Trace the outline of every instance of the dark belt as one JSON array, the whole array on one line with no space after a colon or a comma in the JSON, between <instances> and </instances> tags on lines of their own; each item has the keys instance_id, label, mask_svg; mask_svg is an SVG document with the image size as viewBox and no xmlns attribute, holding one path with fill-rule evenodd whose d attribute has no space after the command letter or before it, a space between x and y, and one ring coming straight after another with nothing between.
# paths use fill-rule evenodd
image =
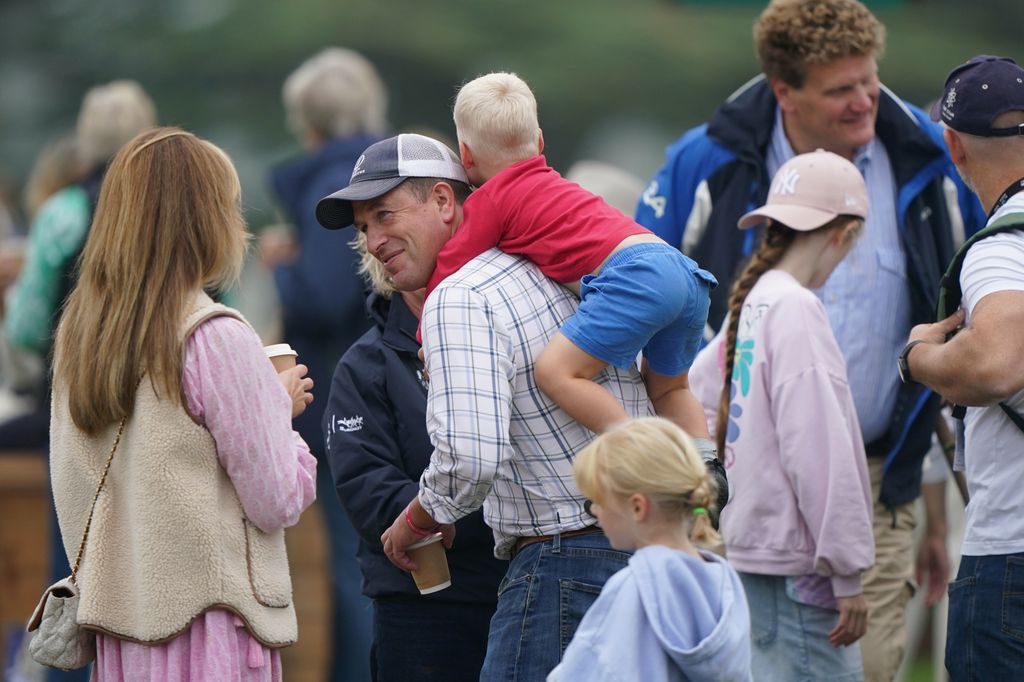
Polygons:
<instances>
[{"instance_id":1,"label":"dark belt","mask_svg":"<svg viewBox=\"0 0 1024 682\"><path fill-rule=\"evenodd\" d=\"M563 531L554 535L542 535L538 536L522 537L517 540L513 548L511 557L513 558L526 547L538 543L553 540L557 535L564 539L565 538L595 534L602 532L598 526L589 526L582 529Z\"/></svg>"}]
</instances>

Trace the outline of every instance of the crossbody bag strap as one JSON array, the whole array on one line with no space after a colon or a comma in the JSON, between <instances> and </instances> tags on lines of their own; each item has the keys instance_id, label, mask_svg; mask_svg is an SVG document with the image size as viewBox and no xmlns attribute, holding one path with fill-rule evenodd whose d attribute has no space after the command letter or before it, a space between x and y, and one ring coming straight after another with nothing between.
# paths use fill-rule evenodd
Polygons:
<instances>
[{"instance_id":1,"label":"crossbody bag strap","mask_svg":"<svg viewBox=\"0 0 1024 682\"><path fill-rule=\"evenodd\" d=\"M96 504L100 493L104 485L115 452L117 448L123 432L126 423L127 417L123 417L121 421L113 444L108 457L93 499L83 534L72 571L70 581L75 584L82 559Z\"/></svg>"}]
</instances>

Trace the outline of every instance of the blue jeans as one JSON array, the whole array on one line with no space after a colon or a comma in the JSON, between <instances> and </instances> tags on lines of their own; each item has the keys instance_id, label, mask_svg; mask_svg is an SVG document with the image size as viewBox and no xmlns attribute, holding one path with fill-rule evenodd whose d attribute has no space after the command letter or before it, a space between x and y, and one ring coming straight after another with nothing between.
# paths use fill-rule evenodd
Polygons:
<instances>
[{"instance_id":1,"label":"blue jeans","mask_svg":"<svg viewBox=\"0 0 1024 682\"><path fill-rule=\"evenodd\" d=\"M1019 679L1024 668L1024 552L1009 555L963 556L956 579L948 588L949 602L945 664L952 682L958 682Z\"/></svg>"},{"instance_id":2,"label":"blue jeans","mask_svg":"<svg viewBox=\"0 0 1024 682\"><path fill-rule=\"evenodd\" d=\"M475 682L480 679L480 671L486 654L489 624L495 605L438 601L414 596L395 596L374 599L374 638L371 660L371 679L375 682Z\"/></svg>"},{"instance_id":3,"label":"blue jeans","mask_svg":"<svg viewBox=\"0 0 1024 682\"><path fill-rule=\"evenodd\" d=\"M828 640L828 635L838 622L838 611L796 602L786 592L786 577L739 572L749 604L751 625L751 657L753 677L756 682L858 682L864 679L860 650L858 643L843 647L834 647Z\"/></svg>"},{"instance_id":4,"label":"blue jeans","mask_svg":"<svg viewBox=\"0 0 1024 682\"><path fill-rule=\"evenodd\" d=\"M557 535L549 540L527 546L511 560L508 571L499 588L497 609L491 621L486 656L480 679L487 682L533 682L544 679L560 660L587 609L595 602L606 580L627 565L630 554L612 549L604 534L593 534L563 538Z\"/></svg>"}]
</instances>

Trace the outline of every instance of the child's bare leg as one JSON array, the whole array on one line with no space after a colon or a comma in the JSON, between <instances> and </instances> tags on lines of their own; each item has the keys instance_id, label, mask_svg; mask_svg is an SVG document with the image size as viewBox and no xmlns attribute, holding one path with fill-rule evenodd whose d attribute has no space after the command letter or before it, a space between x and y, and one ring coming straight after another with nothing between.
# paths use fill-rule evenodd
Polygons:
<instances>
[{"instance_id":1,"label":"child's bare leg","mask_svg":"<svg viewBox=\"0 0 1024 682\"><path fill-rule=\"evenodd\" d=\"M705 411L690 389L688 382L688 371L677 375L666 375L653 371L644 359L642 370L648 393L657 414L671 420L681 427L693 438L702 438L706 439L710 438Z\"/></svg>"},{"instance_id":2,"label":"child's bare leg","mask_svg":"<svg viewBox=\"0 0 1024 682\"><path fill-rule=\"evenodd\" d=\"M629 418L624 408L609 391L592 380L608 364L581 350L559 331L552 339L537 359L535 366L535 378L539 388L571 417L593 431L600 433L617 423Z\"/></svg>"}]
</instances>

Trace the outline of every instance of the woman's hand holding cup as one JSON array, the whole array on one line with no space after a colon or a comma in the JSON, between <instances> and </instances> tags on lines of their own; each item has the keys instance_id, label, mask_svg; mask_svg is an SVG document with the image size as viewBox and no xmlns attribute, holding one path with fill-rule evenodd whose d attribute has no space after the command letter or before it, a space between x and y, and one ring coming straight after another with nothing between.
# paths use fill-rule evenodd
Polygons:
<instances>
[{"instance_id":1,"label":"woman's hand holding cup","mask_svg":"<svg viewBox=\"0 0 1024 682\"><path fill-rule=\"evenodd\" d=\"M265 352L278 373L287 392L292 401L292 415L293 419L304 412L313 399L311 391L313 384L312 378L305 377L309 369L304 365L296 363L296 352L286 343L265 346Z\"/></svg>"},{"instance_id":2,"label":"woman's hand holding cup","mask_svg":"<svg viewBox=\"0 0 1024 682\"><path fill-rule=\"evenodd\" d=\"M313 387L313 380L306 376L308 369L304 364L298 364L293 367L280 372L279 376L292 402L292 419L303 413L308 405L313 401L313 395L311 391Z\"/></svg>"}]
</instances>

